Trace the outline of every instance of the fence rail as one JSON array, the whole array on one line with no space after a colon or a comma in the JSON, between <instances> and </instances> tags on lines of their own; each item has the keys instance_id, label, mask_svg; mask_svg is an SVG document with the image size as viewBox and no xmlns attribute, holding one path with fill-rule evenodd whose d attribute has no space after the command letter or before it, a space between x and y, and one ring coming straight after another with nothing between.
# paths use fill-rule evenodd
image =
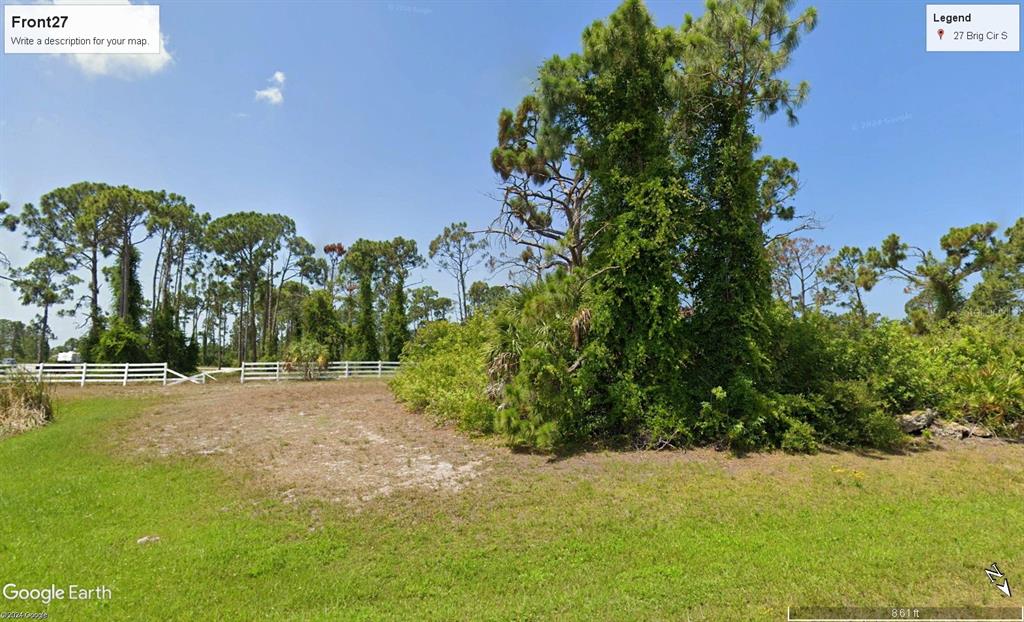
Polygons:
<instances>
[{"instance_id":1,"label":"fence rail","mask_svg":"<svg viewBox=\"0 0 1024 622\"><path fill-rule=\"evenodd\" d=\"M240 382L293 380L314 379L329 379L392 376L399 368L401 363L390 361L339 361L329 362L324 368L314 364L308 365L279 362L243 362L241 370Z\"/></svg>"},{"instance_id":2,"label":"fence rail","mask_svg":"<svg viewBox=\"0 0 1024 622\"><path fill-rule=\"evenodd\" d=\"M53 363L10 365L0 365L0 382L20 374L46 383L77 384L82 387L88 384L119 384L123 386L135 383L160 383L164 385L174 385L184 383L205 384L207 379L216 380L215 374L240 372L240 382L272 381L314 379L329 379L391 376L399 369L400 363L388 361L333 361L322 367L315 364L307 365L284 362L244 362L241 367L202 371L190 377L168 368L167 363Z\"/></svg>"},{"instance_id":3,"label":"fence rail","mask_svg":"<svg viewBox=\"0 0 1024 622\"><path fill-rule=\"evenodd\" d=\"M81 386L88 384L119 384L125 386L131 383L157 382L167 385L169 375L181 378L184 376L168 368L167 363L44 363L40 364L7 365L0 367L0 378L23 374L43 382L56 383L77 384Z\"/></svg>"}]
</instances>

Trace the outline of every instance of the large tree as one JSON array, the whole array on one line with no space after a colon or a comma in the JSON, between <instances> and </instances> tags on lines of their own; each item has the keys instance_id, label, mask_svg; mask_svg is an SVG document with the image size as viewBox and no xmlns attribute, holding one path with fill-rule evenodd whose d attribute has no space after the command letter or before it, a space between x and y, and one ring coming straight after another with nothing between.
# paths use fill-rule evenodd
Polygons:
<instances>
[{"instance_id":1,"label":"large tree","mask_svg":"<svg viewBox=\"0 0 1024 622\"><path fill-rule=\"evenodd\" d=\"M870 248L865 255L869 264L885 278L896 279L906 282L909 290L918 294L908 308L908 312L914 313L915 308L928 310L935 319L942 319L961 309L966 299L963 290L963 284L966 279L996 262L999 256L999 248L994 235L998 227L994 222L952 228L940 239L940 247L945 256L940 258L930 251L903 242L897 234L890 234L879 247Z\"/></svg>"},{"instance_id":2,"label":"large tree","mask_svg":"<svg viewBox=\"0 0 1024 622\"><path fill-rule=\"evenodd\" d=\"M792 308L801 313L806 312L810 305L815 305L822 300L819 295L823 286L821 271L831 251L828 246L817 244L809 238L797 237L780 237L771 242L768 247L773 263L773 284L776 296Z\"/></svg>"},{"instance_id":3,"label":"large tree","mask_svg":"<svg viewBox=\"0 0 1024 622\"><path fill-rule=\"evenodd\" d=\"M470 313L487 312L494 309L499 303L510 296L510 292L508 287L498 285L493 286L483 281L476 281L472 283L467 292L467 300L469 305Z\"/></svg>"},{"instance_id":4,"label":"large tree","mask_svg":"<svg viewBox=\"0 0 1024 622\"><path fill-rule=\"evenodd\" d=\"M399 281L393 291L382 319L382 327L386 349L386 360L393 361L398 360L409 337L409 331L408 327L409 321L406 308L406 298L404 282L404 277L399 277Z\"/></svg>"},{"instance_id":5,"label":"large tree","mask_svg":"<svg viewBox=\"0 0 1024 622\"><path fill-rule=\"evenodd\" d=\"M347 250L345 246L339 242L324 244L323 251L327 258L327 263L328 269L326 275L326 284L329 293L333 296L335 292L336 281L339 276L339 266Z\"/></svg>"},{"instance_id":6,"label":"large tree","mask_svg":"<svg viewBox=\"0 0 1024 622\"><path fill-rule=\"evenodd\" d=\"M279 316L283 289L295 279L302 278L304 271L308 271L311 261L314 261L315 247L303 237L296 234L293 227L287 233L284 239L283 259L277 274L278 279L276 289L272 293L273 307L268 328L269 339L271 351L277 352L278 348L279 326ZM333 309L333 294L331 296Z\"/></svg>"},{"instance_id":7,"label":"large tree","mask_svg":"<svg viewBox=\"0 0 1024 622\"><path fill-rule=\"evenodd\" d=\"M87 274L87 295L78 305L86 305L89 330L80 348L87 361L91 350L103 328L103 316L99 299L100 279L103 258L110 253L112 241L107 225L108 213L106 203L99 199L98 195L109 187L103 184L88 182L79 182L47 193L41 197L38 208L27 204L22 214L26 236L33 241L30 246L37 252L57 252L66 257L72 269L84 269Z\"/></svg>"},{"instance_id":8,"label":"large tree","mask_svg":"<svg viewBox=\"0 0 1024 622\"><path fill-rule=\"evenodd\" d=\"M203 250L203 234L209 221L209 215L198 213L193 205L183 196L162 191L154 194L154 202L150 209L146 223L147 230L158 242L151 287L151 308L153 312L164 303L176 309L180 306L179 297L190 258L196 260Z\"/></svg>"},{"instance_id":9,"label":"large tree","mask_svg":"<svg viewBox=\"0 0 1024 622\"><path fill-rule=\"evenodd\" d=\"M987 311L1020 314L1024 314L1024 216L1005 231L1005 239L998 242L997 257L982 271L982 279L972 292L969 300L970 306Z\"/></svg>"},{"instance_id":10,"label":"large tree","mask_svg":"<svg viewBox=\"0 0 1024 622\"><path fill-rule=\"evenodd\" d=\"M871 290L877 282L878 272L867 263L862 251L857 247L845 246L821 269L819 275L823 284L820 294L822 305L833 305L850 310L862 323L867 321L867 311L864 301L864 292Z\"/></svg>"},{"instance_id":11,"label":"large tree","mask_svg":"<svg viewBox=\"0 0 1024 622\"><path fill-rule=\"evenodd\" d=\"M150 238L153 232L145 230L144 226L151 210L160 203L159 193L138 190L127 186L101 188L94 199L103 206L106 217L106 231L117 258L117 282L124 284L131 284L138 278L137 269L139 258L138 245ZM138 323L139 317L132 317L133 311L131 303L134 287L124 286L119 289L115 307L115 315L130 325Z\"/></svg>"},{"instance_id":12,"label":"large tree","mask_svg":"<svg viewBox=\"0 0 1024 622\"><path fill-rule=\"evenodd\" d=\"M254 212L239 212L226 215L212 221L207 229L207 237L210 247L218 257L217 267L220 272L233 280L238 302L238 318L237 353L240 361L253 360L259 357L256 312L257 290L265 279L264 269L270 262L272 256L278 251L280 222L271 215Z\"/></svg>"},{"instance_id":13,"label":"large tree","mask_svg":"<svg viewBox=\"0 0 1024 622\"><path fill-rule=\"evenodd\" d=\"M594 432L615 433L638 430L646 419L670 419L682 407L678 397L682 342L679 318L680 284L674 273L683 231L686 199L672 157L668 122L677 104L669 83L681 47L675 31L658 28L640 1L628 0L605 21L592 24L583 33L582 52L565 58L555 56L543 64L539 77L544 135L571 136L580 161L591 176L596 189L590 198L592 249L587 261L592 294L586 309L576 314L590 327L588 343L570 369L578 372L593 422L589 426Z\"/></svg>"},{"instance_id":14,"label":"large tree","mask_svg":"<svg viewBox=\"0 0 1024 622\"><path fill-rule=\"evenodd\" d=\"M351 307L346 316L356 313L353 340L353 352L366 360L374 360L404 345L405 331L398 324L408 325L405 310L405 292L398 296L397 291L404 288L411 269L423 265L423 258L418 252L416 241L398 236L389 241L379 241L359 239L350 246L343 262L342 272L350 274L351 292L358 289L358 299L348 298ZM388 315L389 306L399 305L401 309L395 308L390 316L390 331L381 320ZM393 347L388 341L393 338L400 342Z\"/></svg>"},{"instance_id":15,"label":"large tree","mask_svg":"<svg viewBox=\"0 0 1024 622\"><path fill-rule=\"evenodd\" d=\"M36 349L38 340L30 334L28 327L22 322L0 318L0 358L13 358L19 361L25 361Z\"/></svg>"},{"instance_id":16,"label":"large tree","mask_svg":"<svg viewBox=\"0 0 1024 622\"><path fill-rule=\"evenodd\" d=\"M789 16L793 0L737 0L730 2L709 2L705 13L696 21L688 16L683 28L683 71L676 74L685 104L674 118L678 150L683 157L694 183L690 186L696 197L692 236L686 242L686 281L695 306L691 324L695 342L695 365L707 391L715 386L725 387L733 397L729 409L744 422L742 435L759 435L756 424L763 413L749 390L770 376L770 360L765 355L769 334L765 323L771 298L771 271L766 252L764 226L772 217L785 219L793 215L786 201L796 187L789 181L796 169L785 161L754 159L759 143L751 125L756 114L763 120L782 110L793 124L809 90L806 82L795 86L778 76L789 64L803 33L811 31L817 22L813 7L796 16Z\"/></svg>"},{"instance_id":17,"label":"large tree","mask_svg":"<svg viewBox=\"0 0 1024 622\"><path fill-rule=\"evenodd\" d=\"M589 250L591 236L587 230L591 215L589 202L593 181L579 159L573 134L565 132L547 131L542 120L542 102L538 95L533 94L524 98L515 110L502 109L498 121L498 144L491 153L492 168L501 178L501 211L487 231L499 235L503 250L511 245L514 250L495 260L495 265L508 266L536 277L553 268L562 267L571 272L582 265Z\"/></svg>"},{"instance_id":18,"label":"large tree","mask_svg":"<svg viewBox=\"0 0 1024 622\"><path fill-rule=\"evenodd\" d=\"M640 0L625 0L610 17L584 29L581 53L549 58L539 70L537 93L514 113L501 114L499 148L491 156L496 170L546 179L546 161L566 154L592 183L584 204L585 267L525 294L544 297L525 309L578 304L582 307L550 310L550 322L570 317L574 354L553 353L552 361L567 361L568 378L552 379L552 363L535 369L534 398L516 413L538 431L546 424L532 418L546 407L566 407L556 396L571 391L574 426L590 434L625 432L649 439L727 438L729 443L759 442L771 376L767 319L771 303L771 268L765 246L771 234L768 223L793 219L797 169L790 160L756 156L760 141L752 129L755 115L766 118L783 109L793 120L808 91L805 84L794 86L780 78L801 38L816 23L813 9L790 18L791 0L739 0L709 3L701 19L687 17L682 29L658 28ZM515 225L537 218L537 227L546 226L548 214L539 198L533 203L519 199L531 185L513 184L505 207ZM699 427L692 414L717 386L728 390L727 416Z\"/></svg>"},{"instance_id":19,"label":"large tree","mask_svg":"<svg viewBox=\"0 0 1024 622\"><path fill-rule=\"evenodd\" d=\"M411 323L417 327L426 322L442 320L446 318L453 307L453 301L449 298L440 296L435 288L428 286L422 286L410 290L408 316Z\"/></svg>"},{"instance_id":20,"label":"large tree","mask_svg":"<svg viewBox=\"0 0 1024 622\"><path fill-rule=\"evenodd\" d=\"M75 286L80 280L71 273L70 266L65 258L59 255L44 255L34 259L25 267L14 272L13 288L20 294L20 303L27 305L34 305L41 308L38 324L36 355L37 362L45 362L49 355L49 343L50 331L49 326L50 312L53 307L66 303L72 298Z\"/></svg>"},{"instance_id":21,"label":"large tree","mask_svg":"<svg viewBox=\"0 0 1024 622\"><path fill-rule=\"evenodd\" d=\"M460 321L464 321L468 315L467 296L467 275L484 261L482 253L487 247L487 240L477 239L475 235L467 230L465 222L449 224L430 244L429 257L438 265L439 269L451 275L456 280L457 307Z\"/></svg>"}]
</instances>

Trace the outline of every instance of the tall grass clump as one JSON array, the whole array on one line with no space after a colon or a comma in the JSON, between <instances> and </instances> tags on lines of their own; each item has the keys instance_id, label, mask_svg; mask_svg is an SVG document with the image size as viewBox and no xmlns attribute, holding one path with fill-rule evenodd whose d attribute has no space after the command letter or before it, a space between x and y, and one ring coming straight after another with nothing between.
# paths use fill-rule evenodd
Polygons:
<instances>
[{"instance_id":1,"label":"tall grass clump","mask_svg":"<svg viewBox=\"0 0 1024 622\"><path fill-rule=\"evenodd\" d=\"M53 412L51 399L47 386L43 383L23 373L10 373L0 378L0 437L16 434L47 424L52 420Z\"/></svg>"}]
</instances>

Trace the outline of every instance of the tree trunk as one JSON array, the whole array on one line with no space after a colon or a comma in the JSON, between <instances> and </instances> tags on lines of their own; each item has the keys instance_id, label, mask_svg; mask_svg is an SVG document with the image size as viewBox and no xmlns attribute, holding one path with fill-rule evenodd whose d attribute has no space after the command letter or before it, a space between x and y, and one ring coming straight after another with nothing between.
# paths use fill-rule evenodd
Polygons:
<instances>
[{"instance_id":1,"label":"tree trunk","mask_svg":"<svg viewBox=\"0 0 1024 622\"><path fill-rule=\"evenodd\" d=\"M258 360L260 356L258 345L258 339L256 319L255 300L256 284L250 289L249 310L249 327L248 327L251 349L248 354L254 360Z\"/></svg>"},{"instance_id":2,"label":"tree trunk","mask_svg":"<svg viewBox=\"0 0 1024 622\"><path fill-rule=\"evenodd\" d=\"M93 245L91 249L90 262L90 281L89 285L90 295L90 318L92 329L98 325L100 313L98 297L98 273L99 267L98 246Z\"/></svg>"},{"instance_id":3,"label":"tree trunk","mask_svg":"<svg viewBox=\"0 0 1024 622\"><path fill-rule=\"evenodd\" d=\"M44 363L48 355L47 349L48 343L47 337L48 327L48 316L49 304L43 304L43 312L40 324L40 329L37 344L37 363Z\"/></svg>"},{"instance_id":4,"label":"tree trunk","mask_svg":"<svg viewBox=\"0 0 1024 622\"><path fill-rule=\"evenodd\" d=\"M122 238L121 253L121 268L120 307L119 315L123 320L127 320L128 302L128 295L130 274L130 259L129 255L130 239L127 229L127 223L125 223L125 232Z\"/></svg>"},{"instance_id":5,"label":"tree trunk","mask_svg":"<svg viewBox=\"0 0 1024 622\"><path fill-rule=\"evenodd\" d=\"M152 304L151 311L155 316L159 298L157 293L158 273L160 273L162 269L161 259L163 258L166 234L162 234L159 241L158 250L154 266L153 273L151 294L152 296Z\"/></svg>"}]
</instances>

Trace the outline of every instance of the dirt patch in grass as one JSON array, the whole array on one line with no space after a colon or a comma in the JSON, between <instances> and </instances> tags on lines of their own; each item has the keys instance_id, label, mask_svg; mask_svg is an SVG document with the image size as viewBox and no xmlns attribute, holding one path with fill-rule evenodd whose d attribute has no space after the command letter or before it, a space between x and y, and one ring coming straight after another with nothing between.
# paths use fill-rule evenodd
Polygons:
<instances>
[{"instance_id":1,"label":"dirt patch in grass","mask_svg":"<svg viewBox=\"0 0 1024 622\"><path fill-rule=\"evenodd\" d=\"M260 481L280 490L286 500L298 495L310 495L334 501L363 502L402 491L458 492L487 471L498 450L435 425L397 405L382 381L347 380L306 383L255 384L230 386L187 387L174 393L174 397L135 420L128 440L139 451L165 456L178 455L206 456L230 466L240 467Z\"/></svg>"},{"instance_id":2,"label":"dirt patch in grass","mask_svg":"<svg viewBox=\"0 0 1024 622\"><path fill-rule=\"evenodd\" d=\"M473 438L448 426L438 426L427 417L410 412L395 401L384 381L348 380L335 381L136 388L99 390L106 394L120 392L167 397L130 423L121 438L129 451L146 456L190 456L235 470L262 487L269 486L286 501L299 497L310 497L357 506L400 494L439 499L472 490L482 491L475 502L486 505L499 502L504 493L531 486L539 477L549 476L574 480L595 480L625 472L650 475L669 468L683 477L711 471L729 479L765 478L799 484L822 472L859 478L861 473L896 474L916 460L955 467L967 452L978 452L994 464L1021 464L1024 447L992 439L942 442L901 454L866 452L827 451L811 456L792 456L780 452L753 454L741 457L709 449L658 452L591 450L561 456L515 453L492 439Z\"/></svg>"}]
</instances>

